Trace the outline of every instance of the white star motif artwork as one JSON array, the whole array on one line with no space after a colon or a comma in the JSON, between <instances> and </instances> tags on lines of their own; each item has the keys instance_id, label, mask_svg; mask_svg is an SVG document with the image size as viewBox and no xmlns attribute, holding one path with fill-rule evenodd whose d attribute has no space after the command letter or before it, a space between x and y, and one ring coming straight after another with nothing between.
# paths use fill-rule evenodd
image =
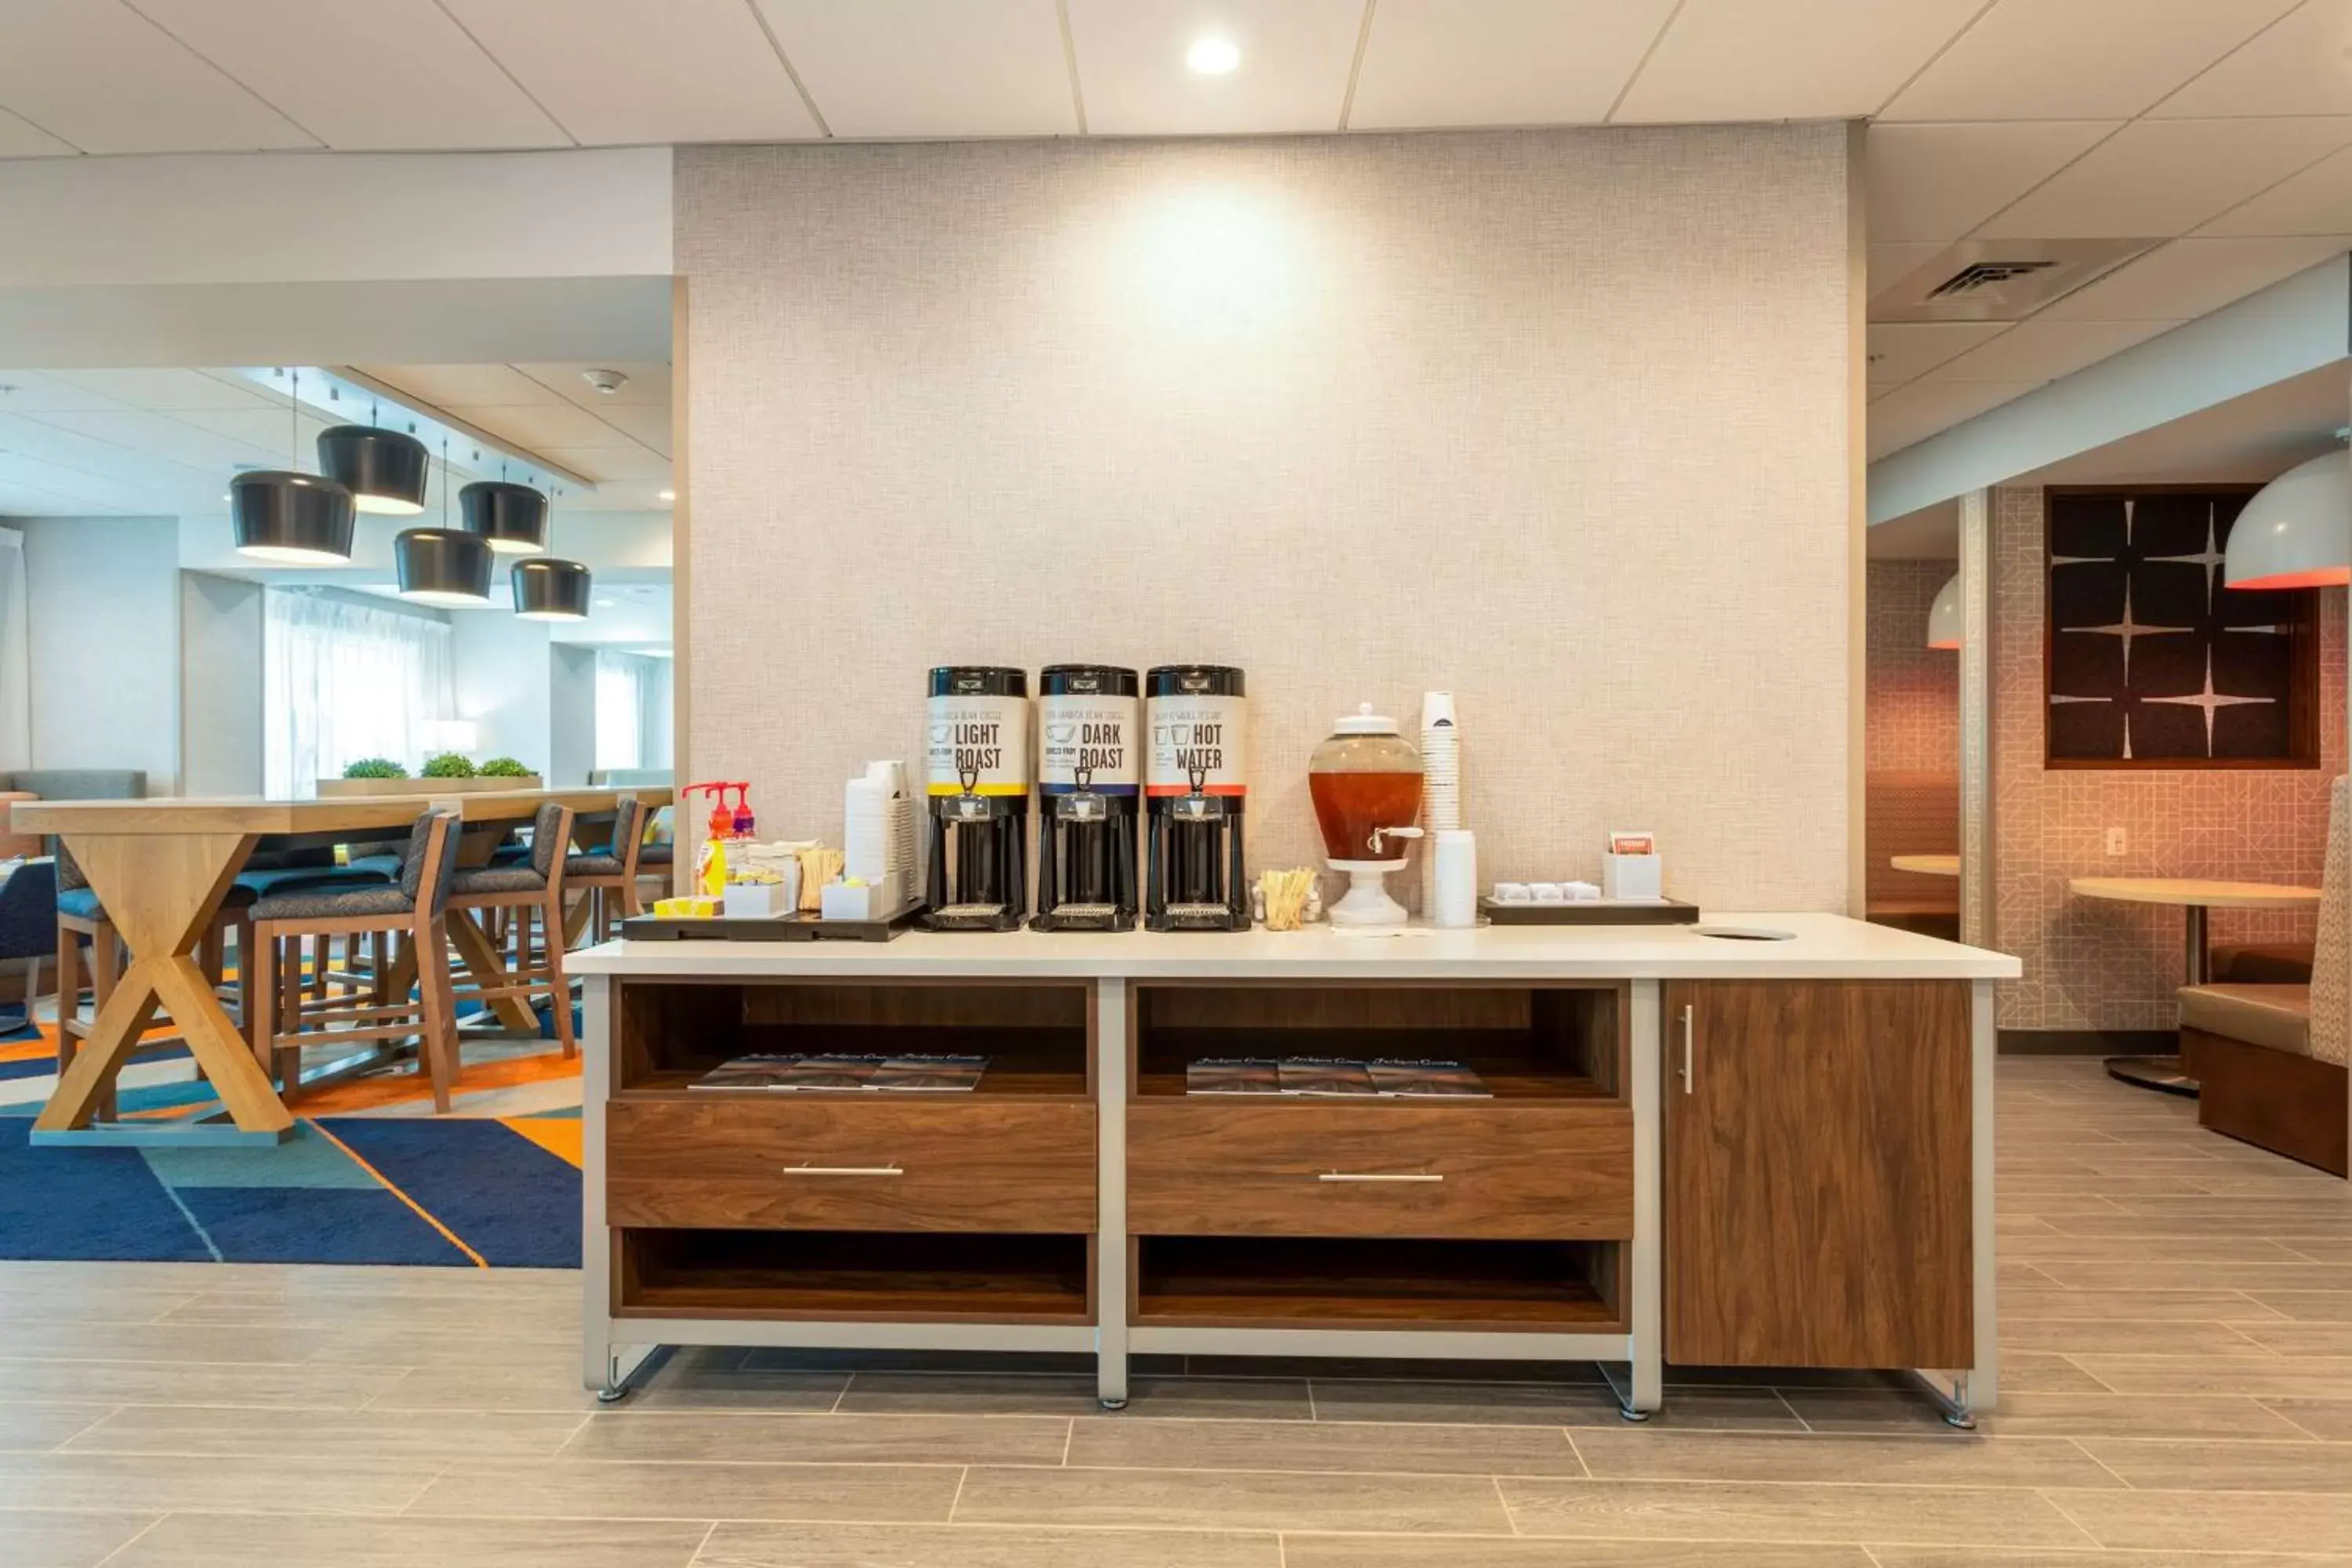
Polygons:
<instances>
[{"instance_id":1,"label":"white star motif artwork","mask_svg":"<svg viewBox=\"0 0 2352 1568\"><path fill-rule=\"evenodd\" d=\"M2148 698L2145 701L2197 707L2203 710L2207 753L2212 755L2214 716L2218 709L2241 705L2258 705L2272 703L2274 699L2240 697L2218 694L2212 686L2211 651L2209 647L2207 653L2203 688L2200 693L2179 696Z\"/></svg>"},{"instance_id":2,"label":"white star motif artwork","mask_svg":"<svg viewBox=\"0 0 2352 1568\"><path fill-rule=\"evenodd\" d=\"M2116 636L2122 639L2124 685L2128 688L2133 637L2187 634L2195 631L2195 627L2158 626L2137 623L2134 618L2131 605L2131 584L2126 573L2125 604L2122 621L2104 626L2065 628L2070 632Z\"/></svg>"}]
</instances>

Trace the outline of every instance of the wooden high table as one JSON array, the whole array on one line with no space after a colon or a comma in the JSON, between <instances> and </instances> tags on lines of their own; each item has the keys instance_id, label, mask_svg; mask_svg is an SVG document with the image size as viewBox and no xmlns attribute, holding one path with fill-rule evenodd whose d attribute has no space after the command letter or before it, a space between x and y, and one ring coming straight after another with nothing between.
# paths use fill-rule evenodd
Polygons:
<instances>
[{"instance_id":1,"label":"wooden high table","mask_svg":"<svg viewBox=\"0 0 2352 1568\"><path fill-rule=\"evenodd\" d=\"M2316 908L2322 896L2319 889L2302 886L2183 878L2078 877L2069 881L2070 891L2078 897L2125 902L2175 906L2184 910L2184 984L2206 984L2210 979L2209 910L2212 908L2269 910ZM2137 1086L2194 1098L2200 1089L2196 1079L2183 1070L2180 1057L2175 1056L2114 1057L2104 1063L2111 1077Z\"/></svg>"},{"instance_id":2,"label":"wooden high table","mask_svg":"<svg viewBox=\"0 0 2352 1568\"><path fill-rule=\"evenodd\" d=\"M9 816L14 832L61 837L130 951L131 962L33 1128L32 1142L275 1143L290 1135L294 1120L194 958L195 950L255 848L311 847L404 836L420 813L436 803L457 812L481 858L505 829L529 822L542 804L556 801L583 818L612 814L623 795L634 795L650 809L671 803L667 786L487 792L436 797L427 787L413 795L293 801L175 799L16 803ZM136 1044L161 1012L177 1026L224 1108L181 1120L97 1121L96 1113ZM464 968L486 983L504 973L504 961L478 926L460 918L447 926ZM492 1005L503 1021L521 1028L527 1009L510 996Z\"/></svg>"}]
</instances>

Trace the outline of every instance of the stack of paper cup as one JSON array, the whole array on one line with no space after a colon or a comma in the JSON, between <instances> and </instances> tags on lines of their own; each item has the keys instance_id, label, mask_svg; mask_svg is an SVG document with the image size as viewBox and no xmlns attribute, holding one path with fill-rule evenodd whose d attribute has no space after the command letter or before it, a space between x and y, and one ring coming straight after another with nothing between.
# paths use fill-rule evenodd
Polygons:
<instances>
[{"instance_id":1,"label":"stack of paper cup","mask_svg":"<svg viewBox=\"0 0 2352 1568\"><path fill-rule=\"evenodd\" d=\"M1421 908L1425 916L1434 916L1438 900L1438 858L1433 847L1434 836L1462 828L1459 741L1452 693L1444 691L1427 691L1423 701L1420 743L1424 770L1423 826L1433 837L1433 845L1423 856Z\"/></svg>"},{"instance_id":2,"label":"stack of paper cup","mask_svg":"<svg viewBox=\"0 0 2352 1568\"><path fill-rule=\"evenodd\" d=\"M844 875L881 889L881 904L893 910L902 901L911 879L913 826L910 803L905 792L903 763L897 762L870 762L864 774L847 781L845 797Z\"/></svg>"},{"instance_id":3,"label":"stack of paper cup","mask_svg":"<svg viewBox=\"0 0 2352 1568\"><path fill-rule=\"evenodd\" d=\"M1433 923L1443 928L1464 929L1476 925L1478 889L1475 835L1464 829L1436 831L1432 859L1434 868L1434 897L1431 909Z\"/></svg>"}]
</instances>

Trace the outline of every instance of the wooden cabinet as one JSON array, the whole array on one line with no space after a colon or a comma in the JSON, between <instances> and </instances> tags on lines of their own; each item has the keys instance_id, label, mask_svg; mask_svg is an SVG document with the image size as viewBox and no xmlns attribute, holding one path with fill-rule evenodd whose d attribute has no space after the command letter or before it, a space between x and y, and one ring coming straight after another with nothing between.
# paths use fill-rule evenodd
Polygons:
<instances>
[{"instance_id":1,"label":"wooden cabinet","mask_svg":"<svg viewBox=\"0 0 2352 1568\"><path fill-rule=\"evenodd\" d=\"M1664 988L1664 1298L1666 1360L1685 1365L1958 1368L1973 1363L1969 990L1964 982L1674 982Z\"/></svg>"}]
</instances>

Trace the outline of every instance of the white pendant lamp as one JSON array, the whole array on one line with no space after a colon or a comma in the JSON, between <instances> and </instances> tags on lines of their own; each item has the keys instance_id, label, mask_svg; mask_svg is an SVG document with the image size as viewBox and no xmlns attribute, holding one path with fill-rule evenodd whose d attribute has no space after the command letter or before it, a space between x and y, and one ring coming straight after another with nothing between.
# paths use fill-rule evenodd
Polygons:
<instances>
[{"instance_id":1,"label":"white pendant lamp","mask_svg":"<svg viewBox=\"0 0 2352 1568\"><path fill-rule=\"evenodd\" d=\"M1961 578L1956 574L1940 588L1932 604L1928 614L1926 646L1934 649L1958 649L1962 645L1962 628Z\"/></svg>"},{"instance_id":2,"label":"white pendant lamp","mask_svg":"<svg viewBox=\"0 0 2352 1568\"><path fill-rule=\"evenodd\" d=\"M2248 502L2232 529L2225 553L2224 582L2234 589L2269 590L2338 585L2352 582L2352 456L2340 450L2299 465L2269 483Z\"/></svg>"}]
</instances>

